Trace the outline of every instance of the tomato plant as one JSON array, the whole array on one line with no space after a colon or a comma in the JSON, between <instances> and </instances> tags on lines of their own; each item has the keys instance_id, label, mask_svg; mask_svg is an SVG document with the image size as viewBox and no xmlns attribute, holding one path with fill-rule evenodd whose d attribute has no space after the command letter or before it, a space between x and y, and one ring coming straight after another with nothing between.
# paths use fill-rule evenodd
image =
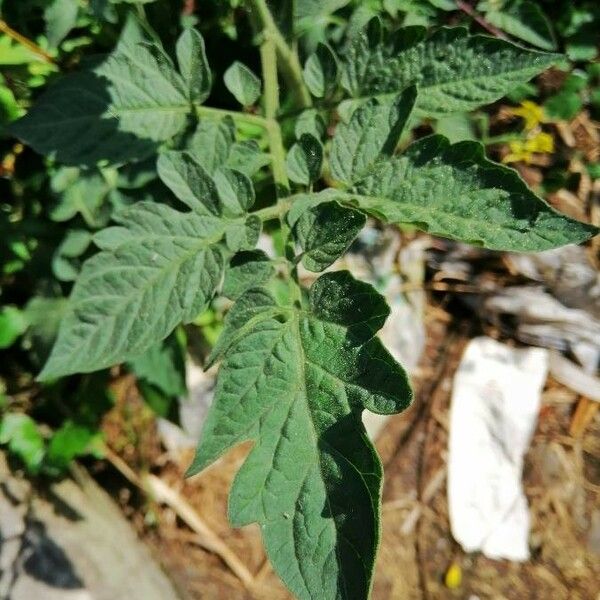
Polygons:
<instances>
[{"instance_id":1,"label":"tomato plant","mask_svg":"<svg viewBox=\"0 0 600 600\"><path fill-rule=\"evenodd\" d=\"M199 30L188 21L175 38L153 29L142 10L129 12L116 46L107 54L56 78L8 132L50 160L55 221L80 218L88 227L68 232L52 261L58 279L75 282L61 315L56 341L38 379L47 382L145 358L182 323L192 323L219 294L233 302L207 364L220 363L216 393L189 475L199 472L234 445L249 439L255 444L232 485L228 513L233 526L260 523L268 556L282 580L298 598L367 598L380 534L381 464L360 420L363 409L390 415L408 407L412 394L407 376L376 336L390 310L376 289L343 271L325 272L306 290L300 282L298 267L320 274L344 254L369 217L385 224L407 226L495 250L536 251L588 240L597 229L557 212L527 187L515 170L488 160L479 141L450 142L442 135L430 135L408 144L411 130L421 121L472 111L501 98L560 60L559 56L458 27L391 26L377 14L361 23L349 22L328 39L317 32L300 55L295 41L320 10L332 12L340 2L299 2L290 16L260 0L250 0L240 8L248 26L236 29L259 54L235 56L223 70L212 67L210 50ZM270 256L255 247L263 228L282 239L278 256ZM42 461L42 444L31 431L31 422L18 422L35 442L35 461ZM219 86L231 95L217 107L210 100ZM74 455L81 451L79 432L69 429ZM117 15L118 3L94 3ZM168 382L176 394L179 383Z\"/></svg>"}]
</instances>

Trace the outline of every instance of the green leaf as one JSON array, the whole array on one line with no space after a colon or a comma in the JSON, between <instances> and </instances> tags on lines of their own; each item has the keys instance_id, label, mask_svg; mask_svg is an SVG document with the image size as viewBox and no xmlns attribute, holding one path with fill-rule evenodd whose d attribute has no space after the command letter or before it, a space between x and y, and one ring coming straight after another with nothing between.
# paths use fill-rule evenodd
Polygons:
<instances>
[{"instance_id":1,"label":"green leaf","mask_svg":"<svg viewBox=\"0 0 600 600\"><path fill-rule=\"evenodd\" d=\"M579 113L583 106L583 101L577 92L566 91L562 91L557 94L547 99L544 103L544 107L549 117L556 119L569 120L574 118Z\"/></svg>"},{"instance_id":2,"label":"green leaf","mask_svg":"<svg viewBox=\"0 0 600 600\"><path fill-rule=\"evenodd\" d=\"M593 163L586 165L586 168L590 177L594 180L596 180L600 179L600 163L596 162L598 163Z\"/></svg>"},{"instance_id":3,"label":"green leaf","mask_svg":"<svg viewBox=\"0 0 600 600\"><path fill-rule=\"evenodd\" d=\"M67 421L55 432L50 441L48 448L44 466L44 470L52 475L59 475L67 469L72 460L79 456L86 454L91 445L97 438L97 433L82 425Z\"/></svg>"},{"instance_id":4,"label":"green leaf","mask_svg":"<svg viewBox=\"0 0 600 600\"><path fill-rule=\"evenodd\" d=\"M353 98L362 100L372 97L393 96L410 85L417 85L419 89L417 108L419 114L436 117L455 112L467 112L499 99L517 85L527 81L556 62L561 56L528 50L501 39L480 35L470 36L465 28L441 28L428 38L423 27L408 27L388 35L382 40L380 28L372 23L352 41L344 55L342 84Z\"/></svg>"},{"instance_id":5,"label":"green leaf","mask_svg":"<svg viewBox=\"0 0 600 600\"><path fill-rule=\"evenodd\" d=\"M193 28L189 28L184 31L176 42L176 54L180 72L187 85L190 101L197 103L202 103L207 99L210 93L212 81L212 77L205 51L204 41L200 33Z\"/></svg>"},{"instance_id":6,"label":"green leaf","mask_svg":"<svg viewBox=\"0 0 600 600\"><path fill-rule=\"evenodd\" d=\"M58 329L67 308L67 299L62 297L48 297L34 296L27 304L24 311L28 323L28 327L24 335L33 363L39 367L47 358L57 335Z\"/></svg>"},{"instance_id":7,"label":"green leaf","mask_svg":"<svg viewBox=\"0 0 600 600\"><path fill-rule=\"evenodd\" d=\"M588 85L589 81L589 77L588 73L577 70L570 73L563 83L561 87L561 91L578 92L583 91Z\"/></svg>"},{"instance_id":8,"label":"green leaf","mask_svg":"<svg viewBox=\"0 0 600 600\"><path fill-rule=\"evenodd\" d=\"M349 0L296 0L293 4L293 16L296 23L296 27L300 29L314 25L315 21L318 22L347 4Z\"/></svg>"},{"instance_id":9,"label":"green leaf","mask_svg":"<svg viewBox=\"0 0 600 600\"><path fill-rule=\"evenodd\" d=\"M200 119L194 133L187 145L187 150L204 168L211 177L219 167L228 167L241 172L250 177L270 162L269 155L262 152L255 140L245 140L241 142L235 142L235 125L232 118L228 116L217 121L210 119Z\"/></svg>"},{"instance_id":10,"label":"green leaf","mask_svg":"<svg viewBox=\"0 0 600 600\"><path fill-rule=\"evenodd\" d=\"M468 114L459 113L445 116L437 120L435 124L435 132L448 138L451 143L467 140L475 140L476 136L472 122Z\"/></svg>"},{"instance_id":11,"label":"green leaf","mask_svg":"<svg viewBox=\"0 0 600 600\"><path fill-rule=\"evenodd\" d=\"M565 80L557 94L547 99L544 103L544 107L548 115L553 118L568 120L573 119L583 106L583 101L580 94L588 85L588 79L586 75L575 71L570 74Z\"/></svg>"},{"instance_id":12,"label":"green leaf","mask_svg":"<svg viewBox=\"0 0 600 600\"><path fill-rule=\"evenodd\" d=\"M178 404L178 398L166 395L162 391L142 380L138 380L138 387L141 395L145 403L156 416L164 418L168 420L173 420L177 418Z\"/></svg>"},{"instance_id":13,"label":"green leaf","mask_svg":"<svg viewBox=\"0 0 600 600\"><path fill-rule=\"evenodd\" d=\"M218 121L207 119L201 119L188 145L188 151L201 166L205 169L208 174L213 175L216 169L226 164L230 156L235 140L235 125L232 118L228 116Z\"/></svg>"},{"instance_id":14,"label":"green leaf","mask_svg":"<svg viewBox=\"0 0 600 600\"><path fill-rule=\"evenodd\" d=\"M255 140L246 140L232 145L225 165L230 168L241 172L250 177L262 168L270 163L270 159L269 155L261 151Z\"/></svg>"},{"instance_id":15,"label":"green leaf","mask_svg":"<svg viewBox=\"0 0 600 600\"><path fill-rule=\"evenodd\" d=\"M219 215L220 211L217 189L213 180L194 156L186 152L172 151L167 151L160 154L157 163L157 169L159 177L174 194L179 199L199 215Z\"/></svg>"},{"instance_id":16,"label":"green leaf","mask_svg":"<svg viewBox=\"0 0 600 600\"><path fill-rule=\"evenodd\" d=\"M254 325L268 318L279 318L284 321L286 317L280 317L281 309L271 293L265 288L252 287L239 297L226 316L223 329L207 361L206 368L210 368L215 362L221 359L230 346L249 334Z\"/></svg>"},{"instance_id":17,"label":"green leaf","mask_svg":"<svg viewBox=\"0 0 600 600\"><path fill-rule=\"evenodd\" d=\"M402 22L403 26L410 26L414 25L425 26L433 25L438 20L436 8L442 8L426 0L383 0L384 9L394 18ZM455 2L451 2L454 11L457 8Z\"/></svg>"},{"instance_id":18,"label":"green leaf","mask_svg":"<svg viewBox=\"0 0 600 600\"><path fill-rule=\"evenodd\" d=\"M255 445L234 480L229 501L229 518L234 527L259 522L270 563L298 599L337 598L363 600L369 593L379 536L382 471L376 452L367 437L360 416L364 408L382 414L398 413L409 405L412 394L404 371L392 358L375 335L390 311L383 298L368 285L357 281L347 272L324 274L310 289L309 305L302 309L278 306L267 291L254 289L244 293L227 316L220 352L224 354L215 395L189 475L199 472L232 446L251 439Z\"/></svg>"},{"instance_id":19,"label":"green leaf","mask_svg":"<svg viewBox=\"0 0 600 600\"><path fill-rule=\"evenodd\" d=\"M528 252L544 250L572 243L581 243L599 231L593 226L579 222L557 212L531 191L515 171L485 159L482 144L468 141L450 145L446 138L434 134L415 143L402 155L377 163L365 178L355 184L353 199L355 205L385 222L397 224L411 224L428 232L497 250Z\"/></svg>"},{"instance_id":20,"label":"green leaf","mask_svg":"<svg viewBox=\"0 0 600 600\"><path fill-rule=\"evenodd\" d=\"M109 90L112 100L110 108L112 113L118 116L120 130L156 141L163 141L170 138L181 130L185 124L190 109L187 105L186 86L180 75L176 71L171 60L161 47L151 43L143 43L126 47L126 49L112 54L94 70L97 74L106 78L110 83Z\"/></svg>"},{"instance_id":21,"label":"green leaf","mask_svg":"<svg viewBox=\"0 0 600 600\"><path fill-rule=\"evenodd\" d=\"M127 15L116 46L114 52L127 51L126 47L134 47L142 43L149 43L153 41L153 39L147 27L133 11L129 11ZM107 0L110 2L114 2L114 0Z\"/></svg>"},{"instance_id":22,"label":"green leaf","mask_svg":"<svg viewBox=\"0 0 600 600\"><path fill-rule=\"evenodd\" d=\"M304 194L296 194L289 210L286 216L287 221L290 227L293 228L303 213L311 208L323 203L336 200L344 196L344 193L333 188L327 188L319 192L308 193Z\"/></svg>"},{"instance_id":23,"label":"green leaf","mask_svg":"<svg viewBox=\"0 0 600 600\"><path fill-rule=\"evenodd\" d=\"M516 104L521 102L527 98L535 97L538 93L538 90L535 84L531 83L523 83L518 85L510 91L506 93L506 98L511 102Z\"/></svg>"},{"instance_id":24,"label":"green leaf","mask_svg":"<svg viewBox=\"0 0 600 600\"><path fill-rule=\"evenodd\" d=\"M330 167L332 176L339 181L349 184L362 176L382 155L391 156L396 146L417 99L417 92L414 86L405 90L392 101L388 100L382 102L374 98L355 110L348 124L342 122L338 124L332 144L330 156Z\"/></svg>"},{"instance_id":25,"label":"green leaf","mask_svg":"<svg viewBox=\"0 0 600 600\"><path fill-rule=\"evenodd\" d=\"M92 239L92 235L89 231L80 229L74 229L68 231L55 252L52 261L52 270L57 279L64 281L74 281L81 270L81 266L82 262L80 258L88 248Z\"/></svg>"},{"instance_id":26,"label":"green leaf","mask_svg":"<svg viewBox=\"0 0 600 600\"><path fill-rule=\"evenodd\" d=\"M30 49L19 43L7 35L0 35L0 65L5 66L27 65L28 63L42 62L43 58L38 55Z\"/></svg>"},{"instance_id":27,"label":"green leaf","mask_svg":"<svg viewBox=\"0 0 600 600\"><path fill-rule=\"evenodd\" d=\"M187 391L185 377L185 349L178 340L176 335L171 335L163 341L153 345L147 351L127 363L137 377L157 388L167 396L184 396Z\"/></svg>"},{"instance_id":28,"label":"green leaf","mask_svg":"<svg viewBox=\"0 0 600 600\"><path fill-rule=\"evenodd\" d=\"M337 87L339 77L339 73L337 59L334 53L327 44L319 43L315 52L309 56L305 64L303 73L305 82L309 90L315 97L320 98L330 95Z\"/></svg>"},{"instance_id":29,"label":"green leaf","mask_svg":"<svg viewBox=\"0 0 600 600\"><path fill-rule=\"evenodd\" d=\"M4 349L10 347L26 329L28 324L26 314L15 306L8 305L0 307L0 349Z\"/></svg>"},{"instance_id":30,"label":"green leaf","mask_svg":"<svg viewBox=\"0 0 600 600\"><path fill-rule=\"evenodd\" d=\"M10 86L6 85L6 80L0 73L0 127L5 127L10 122L18 118L23 112Z\"/></svg>"},{"instance_id":31,"label":"green leaf","mask_svg":"<svg viewBox=\"0 0 600 600\"><path fill-rule=\"evenodd\" d=\"M222 291L224 295L233 300L238 298L249 289L253 287L260 287L275 275L275 268L273 263L263 251L259 250L251 250L237 253L231 260L230 263L226 269Z\"/></svg>"},{"instance_id":32,"label":"green leaf","mask_svg":"<svg viewBox=\"0 0 600 600\"><path fill-rule=\"evenodd\" d=\"M114 185L123 190L138 190L154 183L157 179L156 164L155 157L151 157L142 162L130 163L121 167L118 171L113 169L104 170L105 176L108 175L108 179L112 182L114 179Z\"/></svg>"},{"instance_id":33,"label":"green leaf","mask_svg":"<svg viewBox=\"0 0 600 600\"><path fill-rule=\"evenodd\" d=\"M227 246L233 253L241 250L252 250L256 245L262 229L262 222L259 217L250 214L244 222L238 222L228 225L225 232L225 236Z\"/></svg>"},{"instance_id":34,"label":"green leaf","mask_svg":"<svg viewBox=\"0 0 600 600\"><path fill-rule=\"evenodd\" d=\"M158 162L158 173L163 182L184 202L200 215L216 215L223 216L224 232L227 247L233 252L253 248L258 240L262 226L260 219L254 215L242 219L253 204L255 199L254 187L248 176L241 172L225 167L218 167L212 179L201 165L188 153L173 151L167 151L160 155Z\"/></svg>"},{"instance_id":35,"label":"green leaf","mask_svg":"<svg viewBox=\"0 0 600 600\"><path fill-rule=\"evenodd\" d=\"M51 177L51 189L56 199L55 203L49 210L50 218L54 221L61 222L69 220L79 214L90 228L99 228L105 226L109 219L111 208L107 201L111 188L105 178L97 171L84 171L74 167L62 167Z\"/></svg>"},{"instance_id":36,"label":"green leaf","mask_svg":"<svg viewBox=\"0 0 600 600\"><path fill-rule=\"evenodd\" d=\"M295 226L294 233L303 251L302 262L306 269L315 272L321 271L329 266L346 251L367 221L364 215L354 210L344 208L334 201L330 201L311 208L302 213Z\"/></svg>"},{"instance_id":37,"label":"green leaf","mask_svg":"<svg viewBox=\"0 0 600 600\"><path fill-rule=\"evenodd\" d=\"M61 162L74 165L89 165L103 159L113 164L143 158L154 152L159 143L169 139L182 130L186 123L190 108L185 84L162 49L155 45L144 43L135 45L123 44L93 71L84 71L64 77L43 94L27 115L10 126L8 130L41 153L53 156Z\"/></svg>"},{"instance_id":38,"label":"green leaf","mask_svg":"<svg viewBox=\"0 0 600 600\"><path fill-rule=\"evenodd\" d=\"M89 9L91 16L95 17L95 18L104 20L108 23L112 24L117 23L119 19L116 10L115 4L116 4L115 0L89 0Z\"/></svg>"},{"instance_id":39,"label":"green leaf","mask_svg":"<svg viewBox=\"0 0 600 600\"><path fill-rule=\"evenodd\" d=\"M598 55L597 32L597 21L584 24L574 35L569 37L565 47L566 54L571 61L593 61Z\"/></svg>"},{"instance_id":40,"label":"green leaf","mask_svg":"<svg viewBox=\"0 0 600 600\"><path fill-rule=\"evenodd\" d=\"M240 104L244 106L249 106L255 103L261 95L261 81L247 66L237 60L227 69L224 75L224 82L227 88Z\"/></svg>"},{"instance_id":41,"label":"green leaf","mask_svg":"<svg viewBox=\"0 0 600 600\"><path fill-rule=\"evenodd\" d=\"M291 181L303 185L309 185L320 178L323 159L323 147L320 141L310 133L303 133L298 140L291 148L287 155L286 164L287 174Z\"/></svg>"},{"instance_id":42,"label":"green leaf","mask_svg":"<svg viewBox=\"0 0 600 600\"><path fill-rule=\"evenodd\" d=\"M76 25L79 7L79 0L54 0L44 9L44 19L46 23L46 35L48 39L48 44L55 49L60 43Z\"/></svg>"},{"instance_id":43,"label":"green leaf","mask_svg":"<svg viewBox=\"0 0 600 600\"><path fill-rule=\"evenodd\" d=\"M556 50L557 44L550 23L540 7L535 3L528 0L511 2L500 10L492 10L485 13L485 17L488 22L509 34L544 50Z\"/></svg>"},{"instance_id":44,"label":"green leaf","mask_svg":"<svg viewBox=\"0 0 600 600\"><path fill-rule=\"evenodd\" d=\"M74 229L72 230L68 230L59 248L61 249L61 255L66 257L73 258L79 257L87 250L92 239L92 235L89 231L82 229Z\"/></svg>"},{"instance_id":45,"label":"green leaf","mask_svg":"<svg viewBox=\"0 0 600 600\"><path fill-rule=\"evenodd\" d=\"M326 130L326 125L323 119L316 109L308 109L301 112L295 123L295 128L294 132L297 139L298 139L304 134L310 134L319 140L323 138Z\"/></svg>"},{"instance_id":46,"label":"green leaf","mask_svg":"<svg viewBox=\"0 0 600 600\"><path fill-rule=\"evenodd\" d=\"M222 212L225 217L238 217L245 214L254 203L255 199L255 192L251 181L248 176L238 171L227 168L221 168L215 173L214 180L220 201L223 208Z\"/></svg>"},{"instance_id":47,"label":"green leaf","mask_svg":"<svg viewBox=\"0 0 600 600\"><path fill-rule=\"evenodd\" d=\"M85 262L71 294L67 313L62 320L56 344L39 378L44 380L78 372L91 372L129 359L144 352L158 341L163 339L181 322L191 322L208 303L221 279L223 268L223 253L218 243L224 235L224 223L216 217L178 212L167 206L149 202L140 202L116 214L114 218L119 225L105 229L95 236L95 242L104 250Z\"/></svg>"},{"instance_id":48,"label":"green leaf","mask_svg":"<svg viewBox=\"0 0 600 600\"><path fill-rule=\"evenodd\" d=\"M0 422L0 445L7 444L10 452L19 457L25 464L29 472L36 474L39 470L44 458L45 450L44 440L35 422L28 416L24 414L9 413L5 415Z\"/></svg>"},{"instance_id":49,"label":"green leaf","mask_svg":"<svg viewBox=\"0 0 600 600\"><path fill-rule=\"evenodd\" d=\"M441 10L448 11L455 11L457 8L456 4L454 0L428 0L428 2L436 8Z\"/></svg>"}]
</instances>

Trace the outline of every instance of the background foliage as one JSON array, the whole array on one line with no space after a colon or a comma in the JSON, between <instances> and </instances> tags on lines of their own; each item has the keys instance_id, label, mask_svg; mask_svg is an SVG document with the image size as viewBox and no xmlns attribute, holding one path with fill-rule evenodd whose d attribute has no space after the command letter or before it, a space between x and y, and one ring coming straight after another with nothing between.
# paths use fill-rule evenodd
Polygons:
<instances>
[{"instance_id":1,"label":"background foliage","mask_svg":"<svg viewBox=\"0 0 600 600\"><path fill-rule=\"evenodd\" d=\"M147 147L130 147L131 140L118 139L109 153L82 137L79 147L44 158L3 131L0 137L0 440L31 474L60 475L75 456L103 454L99 422L111 405L110 372L69 376L44 384L34 382L54 340L68 294L84 260L92 254L91 235L108 224L115 210L149 199L169 205L169 193L158 177ZM320 41L338 47L346 30L358 31L376 14L390 26L464 24L474 32L482 32L482 25L525 45L566 54L548 86L541 80L517 86L503 102L513 104L515 119L500 131L490 118L496 107L469 113L467 106L449 115L429 115L413 125L413 138L432 131L442 133L453 142L476 139L482 141L496 157L522 166L548 156L541 193L578 186L545 128L547 123L571 119L586 109L593 118L600 118L600 69L596 36L600 23L600 7L594 1L568 2L517 0L487 0L474 4L449 0L304 1L273 6L281 30L296 37L304 57L316 50L321 65L308 61L304 73L311 92L319 98L332 94L327 68L331 61ZM180 59L180 68L197 74L191 92L198 101L205 100L213 81L209 105L227 109L254 105L260 93L260 63L247 15L237 1L178 2L118 0L5 0L0 3L0 128L23 116L43 91L64 75L98 63L98 57L135 38L140 29L131 27L135 15L144 36L157 36L172 57L177 53L176 41L182 28L194 26L203 33L212 72L199 73L199 68ZM201 359L208 353L222 327L223 302L217 301L191 325L179 328L168 339L120 368L135 374L147 402L157 414L175 418L174 399L185 392L184 360L187 349L195 348ZM262 168L265 164L263 131L249 119L233 144L227 124L202 132L203 141L210 135L216 152L224 152L229 164L248 169L255 177L258 208L272 202L272 193ZM297 141L287 162L291 179L298 184L307 184L318 176L320 164L305 159L312 156L310 132L322 137L325 125L313 114L295 122ZM160 124L152 123L158 141L182 131L185 124L175 115ZM591 178L600 178L600 164L594 155L580 157ZM156 85L176 100L184 93L167 77ZM307 251L305 266L321 268L329 258ZM82 130L95 142L112 132L89 130L96 124L87 122ZM141 161L123 164L116 150L119 146L129 156L138 152ZM97 167L76 166L88 152L90 160L100 160ZM41 136L49 151L54 148L50 130ZM294 120L283 125L286 136L293 137ZM339 162L339 179L346 177L343 157ZM278 245L279 231L269 231ZM91 78L90 90L98 83Z\"/></svg>"},{"instance_id":2,"label":"background foliage","mask_svg":"<svg viewBox=\"0 0 600 600\"><path fill-rule=\"evenodd\" d=\"M265 0L224 3L54 0L2 5L2 169L0 342L3 350L0 442L31 475L60 476L74 458L111 452L102 437L115 383L128 373L153 413L177 421L178 397L186 394L185 365L190 356L205 366L221 360L215 395L189 475L200 471L242 440L255 441L231 488L228 517L234 526L259 522L270 563L297 597L368 597L380 533L382 468L360 420L363 408L383 415L399 412L409 404L412 393L405 373L376 335L390 312L382 295L344 270L321 275L307 290L300 285L298 263L313 273L326 269L345 252L369 217L410 230L414 228L495 250L536 251L586 240L598 230L552 209L535 194L582 184L570 180L576 160L580 181L597 177L597 148L561 157L556 135L568 120L595 118L598 109L596 48L590 30L598 23L597 9L587 3L557 10L528 0L470 2L443 0L273 3L269 11ZM278 256L270 260L256 247L263 227ZM517 172L497 162L513 163L538 189L531 192ZM546 169L536 182L527 167ZM221 283L229 300L219 297Z\"/></svg>"}]
</instances>

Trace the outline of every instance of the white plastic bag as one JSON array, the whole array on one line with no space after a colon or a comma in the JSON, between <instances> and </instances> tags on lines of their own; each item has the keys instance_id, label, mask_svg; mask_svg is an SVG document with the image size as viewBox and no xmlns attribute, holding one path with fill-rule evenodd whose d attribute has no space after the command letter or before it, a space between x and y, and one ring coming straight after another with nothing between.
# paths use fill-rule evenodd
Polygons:
<instances>
[{"instance_id":1,"label":"white plastic bag","mask_svg":"<svg viewBox=\"0 0 600 600\"><path fill-rule=\"evenodd\" d=\"M536 425L543 385L546 379L548 364L548 352L544 349L515 349L485 337L478 337L469 343L455 377L451 403L448 472L448 493L450 520L453 535L466 552L481 550L488 558L522 561L529 558L528 541L530 519L526 500L521 483L523 460Z\"/></svg>"}]
</instances>

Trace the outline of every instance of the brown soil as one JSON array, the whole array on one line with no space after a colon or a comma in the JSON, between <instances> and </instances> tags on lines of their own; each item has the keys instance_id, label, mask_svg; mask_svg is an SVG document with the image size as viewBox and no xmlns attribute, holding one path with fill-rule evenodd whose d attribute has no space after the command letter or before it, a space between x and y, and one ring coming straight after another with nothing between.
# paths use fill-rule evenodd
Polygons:
<instances>
[{"instance_id":1,"label":"brown soil","mask_svg":"<svg viewBox=\"0 0 600 600\"><path fill-rule=\"evenodd\" d=\"M445 470L449 401L453 375L465 346L473 332L473 321L452 318L441 306L430 306L427 313L428 345L415 381L416 400L408 412L390 419L376 443L386 470L383 502L383 537L376 571L373 599L434 600L447 598L589 600L600 598L600 555L593 553L588 536L593 518L599 518L600 470L600 423L597 416L579 438L569 435L569 427L579 396L550 379L546 387L538 427L525 463L524 482L532 515L531 560L522 564L490 560L479 554L465 555L450 535L445 488ZM236 448L204 473L187 480L182 477L191 457L156 456L156 445L143 438L151 458L152 471L182 495L255 576L254 586L246 587L218 557L200 547L198 538L171 510L143 500L143 495L122 482L120 498L132 520L186 600L289 599L288 594L270 568L263 551L257 525L235 530L229 527L226 514L228 489L248 450L248 446ZM452 563L458 565L462 573L462 585L452 590L444 585L444 575ZM131 401L131 385L122 386ZM115 421L109 421L114 434ZM135 456L138 464L145 459Z\"/></svg>"}]
</instances>

